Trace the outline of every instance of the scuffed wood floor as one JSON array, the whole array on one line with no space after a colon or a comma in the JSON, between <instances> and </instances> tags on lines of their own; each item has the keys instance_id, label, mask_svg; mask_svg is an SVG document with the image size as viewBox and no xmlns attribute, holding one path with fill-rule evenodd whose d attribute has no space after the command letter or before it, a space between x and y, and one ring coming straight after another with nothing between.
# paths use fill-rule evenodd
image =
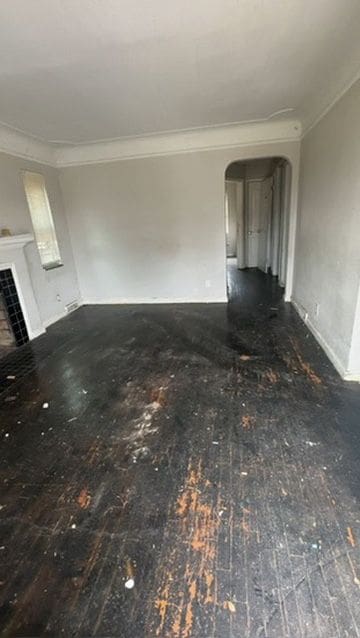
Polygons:
<instances>
[{"instance_id":1,"label":"scuffed wood floor","mask_svg":"<svg viewBox=\"0 0 360 638\"><path fill-rule=\"evenodd\" d=\"M234 298L227 306L85 307L51 327L47 334L1 361L1 476L0 519L0 636L87 636L132 638L318 638L358 637L360 633L359 496L360 389L354 384L343 383L293 311L280 301L279 291L270 278L255 272L234 273L229 284Z\"/></svg>"}]
</instances>

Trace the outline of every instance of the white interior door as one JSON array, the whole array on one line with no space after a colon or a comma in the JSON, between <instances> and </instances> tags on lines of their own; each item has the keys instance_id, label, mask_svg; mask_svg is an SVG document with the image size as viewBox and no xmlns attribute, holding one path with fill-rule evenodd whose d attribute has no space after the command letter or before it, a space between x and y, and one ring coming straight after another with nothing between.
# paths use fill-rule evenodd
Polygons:
<instances>
[{"instance_id":1,"label":"white interior door","mask_svg":"<svg viewBox=\"0 0 360 638\"><path fill-rule=\"evenodd\" d=\"M259 242L260 222L261 198L261 180L255 180L246 182L246 217L246 267L258 267Z\"/></svg>"},{"instance_id":2,"label":"white interior door","mask_svg":"<svg viewBox=\"0 0 360 638\"><path fill-rule=\"evenodd\" d=\"M270 177L263 180L261 184L261 200L260 205L259 228L258 262L257 267L266 273L268 266L268 234L270 226L272 205L272 185L273 179Z\"/></svg>"}]
</instances>

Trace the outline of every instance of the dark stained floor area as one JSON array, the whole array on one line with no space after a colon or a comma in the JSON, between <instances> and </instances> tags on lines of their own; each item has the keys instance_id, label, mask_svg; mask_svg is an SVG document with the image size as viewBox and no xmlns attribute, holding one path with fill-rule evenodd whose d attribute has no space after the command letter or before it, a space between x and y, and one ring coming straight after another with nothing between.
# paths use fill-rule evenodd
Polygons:
<instances>
[{"instance_id":1,"label":"dark stained floor area","mask_svg":"<svg viewBox=\"0 0 360 638\"><path fill-rule=\"evenodd\" d=\"M16 346L6 346L0 345L0 360L5 357L9 355L10 353L14 351L15 347Z\"/></svg>"},{"instance_id":2,"label":"dark stained floor area","mask_svg":"<svg viewBox=\"0 0 360 638\"><path fill-rule=\"evenodd\" d=\"M351 638L360 636L359 496L360 386L342 381L290 306L284 303L274 279L257 271L239 272L234 267L229 274L229 305L119 306L84 307L51 327L46 334L0 361L0 443L1 447L0 542L0 636L88 636L130 638L318 638Z\"/></svg>"}]
</instances>

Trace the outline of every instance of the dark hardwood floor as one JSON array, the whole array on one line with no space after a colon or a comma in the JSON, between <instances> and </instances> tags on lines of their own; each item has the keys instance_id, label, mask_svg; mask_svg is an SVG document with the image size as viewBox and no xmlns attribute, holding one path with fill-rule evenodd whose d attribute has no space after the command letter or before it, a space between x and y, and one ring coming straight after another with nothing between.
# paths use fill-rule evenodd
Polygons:
<instances>
[{"instance_id":1,"label":"dark hardwood floor","mask_svg":"<svg viewBox=\"0 0 360 638\"><path fill-rule=\"evenodd\" d=\"M255 271L241 272L230 271L230 301L228 305L118 306L84 307L48 329L48 333L0 361L1 494L0 499L0 636L88 636L130 638L343 638L360 636L359 496L360 386L342 381L295 313L281 298L281 291L272 278Z\"/></svg>"}]
</instances>

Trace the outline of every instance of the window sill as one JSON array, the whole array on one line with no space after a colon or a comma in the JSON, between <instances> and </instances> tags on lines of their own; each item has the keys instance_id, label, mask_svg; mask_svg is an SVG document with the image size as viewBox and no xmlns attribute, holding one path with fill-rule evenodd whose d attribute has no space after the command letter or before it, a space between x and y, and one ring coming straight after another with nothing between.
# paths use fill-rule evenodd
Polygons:
<instances>
[{"instance_id":1,"label":"window sill","mask_svg":"<svg viewBox=\"0 0 360 638\"><path fill-rule=\"evenodd\" d=\"M43 264L43 269L47 271L55 269L63 266L63 263L61 262L55 262L51 263L48 264L44 265Z\"/></svg>"}]
</instances>

